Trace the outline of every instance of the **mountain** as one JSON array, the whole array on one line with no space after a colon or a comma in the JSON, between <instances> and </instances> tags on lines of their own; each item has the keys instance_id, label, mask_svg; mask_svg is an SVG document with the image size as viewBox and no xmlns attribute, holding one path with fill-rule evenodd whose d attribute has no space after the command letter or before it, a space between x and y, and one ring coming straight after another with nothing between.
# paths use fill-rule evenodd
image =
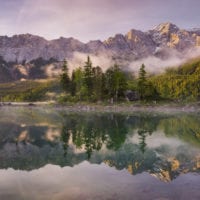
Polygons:
<instances>
[{"instance_id":1,"label":"mountain","mask_svg":"<svg viewBox=\"0 0 200 200\"><path fill-rule=\"evenodd\" d=\"M144 32L138 30L132 29L125 35L117 34L113 37L111 37L104 41L97 40L86 43L83 43L73 38L68 38L60 37L59 39L51 40L47 40L41 37L29 34L15 35L11 37L4 36L0 36L0 82L4 82L12 80L17 80L23 78L41 78L49 76L47 70L51 75L60 68L59 61L61 61L65 58L69 60L73 59L74 53L77 52L85 54L92 54L98 56L105 55L116 62L123 66L127 65L127 63L150 56L155 56L165 60L171 55L169 50L173 49L177 52L183 54L187 54L187 52L200 46L200 29L183 30L171 23L162 23L151 30ZM37 65L34 65L36 61Z\"/></svg>"}]
</instances>

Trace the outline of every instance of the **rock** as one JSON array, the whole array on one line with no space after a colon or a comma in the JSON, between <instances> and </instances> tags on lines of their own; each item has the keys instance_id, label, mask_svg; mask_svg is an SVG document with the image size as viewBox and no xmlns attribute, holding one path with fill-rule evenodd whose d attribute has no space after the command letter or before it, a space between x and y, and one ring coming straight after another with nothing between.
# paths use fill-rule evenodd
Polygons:
<instances>
[{"instance_id":1,"label":"rock","mask_svg":"<svg viewBox=\"0 0 200 200\"><path fill-rule=\"evenodd\" d=\"M64 59L70 60L76 52L85 53L83 54L105 55L112 59L123 67L126 67L130 62L150 56L154 56L166 59L170 56L169 49L175 51L183 53L199 46L200 46L200 29L182 30L175 25L169 22L167 23L162 23L151 30L146 32L143 32L139 30L132 29L126 34L117 34L113 37L111 37L104 41L97 40L91 41L87 43L83 43L73 38L68 38L60 37L59 39L51 40L47 40L41 37L29 34L15 35L11 37L4 36L0 36L0 78L1 82L6 82L15 80L19 80L22 78L43 78L46 76L42 74L46 69L48 65L40 66L30 65L31 62L40 58L49 63L47 64L52 64L55 60L60 61ZM34 77L32 77L30 70L34 71ZM37 73L42 75L38 77ZM53 70L54 67L50 66ZM53 61L49 62L49 60Z\"/></svg>"}]
</instances>

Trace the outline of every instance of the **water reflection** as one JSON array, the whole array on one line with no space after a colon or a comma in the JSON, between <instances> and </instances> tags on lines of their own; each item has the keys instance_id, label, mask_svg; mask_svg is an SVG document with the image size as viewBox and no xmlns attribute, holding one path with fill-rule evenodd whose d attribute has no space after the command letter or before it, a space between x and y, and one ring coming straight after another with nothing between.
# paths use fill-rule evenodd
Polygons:
<instances>
[{"instance_id":1,"label":"water reflection","mask_svg":"<svg viewBox=\"0 0 200 200\"><path fill-rule=\"evenodd\" d=\"M126 170L131 174L135 175L140 173L147 172L160 180L167 182L177 178L179 175L191 172L199 172L200 168L200 117L197 115L165 115L135 114L131 115L111 114L94 114L86 113L84 114L70 113L53 109L39 109L5 108L9 110L2 110L0 118L0 168L5 169L10 168L24 170L31 170L38 169L48 164L58 165L62 167L67 166L73 166L81 163L86 160L94 164L105 163L107 166L114 167L118 170Z\"/></svg>"},{"instance_id":2,"label":"water reflection","mask_svg":"<svg viewBox=\"0 0 200 200\"><path fill-rule=\"evenodd\" d=\"M23 199L36 200L63 200L67 199L86 200L93 199L98 200L104 199L119 200L123 199L128 200L136 199L145 200L152 199L159 200L157 199L171 200L175 199L180 200L189 200L187 199L197 200L200 198L199 189L200 185L199 178L193 174L182 175L172 182L167 184L159 181L149 174L145 173L133 176L129 175L125 170L119 171L109 167L104 164L98 165L94 164L92 165L85 161L80 164L72 168L70 167L66 167L62 168L58 166L48 164L42 168L28 172L22 171L15 171L12 169L4 170L0 170L1 181L0 184L0 198L8 200L19 200Z\"/></svg>"}]
</instances>

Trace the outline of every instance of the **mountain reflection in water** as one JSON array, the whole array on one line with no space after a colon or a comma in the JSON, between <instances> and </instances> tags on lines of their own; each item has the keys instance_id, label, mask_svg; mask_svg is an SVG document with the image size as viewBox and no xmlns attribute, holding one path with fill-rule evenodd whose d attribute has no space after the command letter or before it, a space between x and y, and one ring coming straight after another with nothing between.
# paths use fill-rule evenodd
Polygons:
<instances>
[{"instance_id":1,"label":"mountain reflection in water","mask_svg":"<svg viewBox=\"0 0 200 200\"><path fill-rule=\"evenodd\" d=\"M90 191L90 195L93 194L93 198L102 199L96 195L102 195L101 192L110 188L107 193L106 199L112 199L122 198L116 190L116 198L113 197L114 188L121 184L120 192L126 191L125 199L132 199L129 194L143 193L152 194L152 198L158 198L171 190L173 187L184 191L185 186L187 189L192 181L196 183L191 188L194 195L194 199L200 199L200 193L195 190L196 187L200 188L199 171L200 173L200 116L197 114L166 115L156 114L118 114L72 113L53 109L31 108L1 108L0 125L0 175L5 182L4 186L0 185L0 197L10 199L17 192L3 194L3 188L6 188L6 180L12 182L10 186L15 192L15 182L20 180L24 187L28 187L25 183L35 184L34 187L39 188L45 192L52 191L55 185L55 194L57 187L66 179L65 187L71 188L69 195L74 193L83 195L84 193L80 188L82 183ZM159 196L153 195L153 184L160 189ZM60 196L51 199L63 199L68 190L62 192L58 192ZM95 190L95 180L101 185L98 192L98 186ZM173 180L176 181L167 186L162 184ZM39 197L35 199L50 199L47 194L45 198ZM178 197L176 196L166 196L167 199ZM89 193L85 191L85 199ZM186 194L185 196L179 199L186 199ZM146 197L138 197L140 199L145 199ZM89 182L85 181L87 176ZM130 185L137 185L134 188ZM140 184L142 188L137 188ZM179 183L178 187L175 183ZM124 189L125 185L129 185Z\"/></svg>"}]
</instances>

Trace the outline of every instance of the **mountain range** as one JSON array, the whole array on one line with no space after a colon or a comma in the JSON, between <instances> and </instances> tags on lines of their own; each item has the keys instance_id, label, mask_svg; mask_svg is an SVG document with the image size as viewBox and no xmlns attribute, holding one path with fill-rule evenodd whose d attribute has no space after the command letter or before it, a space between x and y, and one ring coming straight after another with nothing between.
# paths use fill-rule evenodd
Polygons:
<instances>
[{"instance_id":1,"label":"mountain range","mask_svg":"<svg viewBox=\"0 0 200 200\"><path fill-rule=\"evenodd\" d=\"M139 30L132 29L126 34L117 34L113 37L110 37L104 41L96 40L85 43L78 41L77 39L60 37L59 39L51 40L47 40L39 36L28 34L15 35L11 37L5 36L0 36L0 82L6 82L16 80L32 78L43 78L56 75L60 66L59 62L66 58L68 60L72 60L76 52L87 55L102 56L106 56L111 60L118 63L124 67L129 63L150 56L154 56L163 59L168 59L174 52L180 56L197 49L200 47L200 29L183 30L183 29L178 28L175 24L167 22L169 23L163 23L146 32L143 32Z\"/></svg>"}]
</instances>

